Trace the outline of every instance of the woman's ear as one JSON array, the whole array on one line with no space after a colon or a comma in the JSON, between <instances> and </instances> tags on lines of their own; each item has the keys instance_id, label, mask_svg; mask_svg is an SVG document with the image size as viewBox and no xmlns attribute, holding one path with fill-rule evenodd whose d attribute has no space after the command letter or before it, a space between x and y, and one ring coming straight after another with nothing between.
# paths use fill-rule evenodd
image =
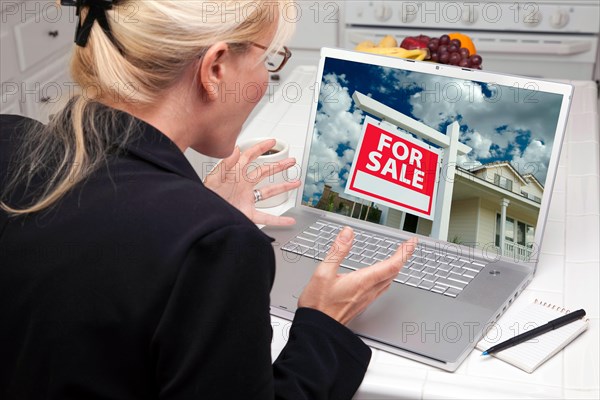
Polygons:
<instances>
[{"instance_id":1,"label":"woman's ear","mask_svg":"<svg viewBox=\"0 0 600 400\"><path fill-rule=\"evenodd\" d=\"M224 42L219 42L209 47L207 50L201 60L197 74L197 81L199 85L199 89L205 92L205 94L209 100L216 100L219 96L219 88L224 79L224 75L226 71L226 60L229 50L228 45Z\"/></svg>"}]
</instances>

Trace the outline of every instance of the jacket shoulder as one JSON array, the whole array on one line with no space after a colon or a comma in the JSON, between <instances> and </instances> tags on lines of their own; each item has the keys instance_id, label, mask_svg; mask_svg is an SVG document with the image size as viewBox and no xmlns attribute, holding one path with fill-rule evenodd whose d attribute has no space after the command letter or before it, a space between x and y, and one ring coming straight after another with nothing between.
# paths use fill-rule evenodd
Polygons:
<instances>
[{"instance_id":1,"label":"jacket shoulder","mask_svg":"<svg viewBox=\"0 0 600 400\"><path fill-rule=\"evenodd\" d=\"M45 126L40 122L31 118L19 115L13 114L0 114L0 138L4 140L5 139L15 134L24 133L28 129L33 127L37 125L41 127Z\"/></svg>"},{"instance_id":2,"label":"jacket shoulder","mask_svg":"<svg viewBox=\"0 0 600 400\"><path fill-rule=\"evenodd\" d=\"M22 141L24 137L29 131L37 128L41 129L45 126L38 121L24 116L8 114L0 114L0 143L2 144L0 147L0 156L4 157L13 152Z\"/></svg>"},{"instance_id":3,"label":"jacket shoulder","mask_svg":"<svg viewBox=\"0 0 600 400\"><path fill-rule=\"evenodd\" d=\"M0 114L0 184L4 185L5 175L11 168L11 163L16 162L14 158L17 150L22 143L25 136L29 131L37 128L41 129L45 126L38 121L18 115Z\"/></svg>"}]
</instances>

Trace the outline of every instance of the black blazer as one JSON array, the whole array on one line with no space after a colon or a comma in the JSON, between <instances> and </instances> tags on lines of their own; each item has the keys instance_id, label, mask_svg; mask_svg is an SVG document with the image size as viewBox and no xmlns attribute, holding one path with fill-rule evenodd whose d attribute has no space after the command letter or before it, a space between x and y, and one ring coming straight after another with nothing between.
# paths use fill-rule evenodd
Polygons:
<instances>
[{"instance_id":1,"label":"black blazer","mask_svg":"<svg viewBox=\"0 0 600 400\"><path fill-rule=\"evenodd\" d=\"M299 309L291 328L287 345L272 365L269 296L275 272L271 240L242 214L205 187L177 146L154 127L140 121L141 135L129 144L124 152L110 154L106 165L76 187L51 209L23 217L10 217L0 210L0 399L268 399L272 398L333 399L350 398L359 386L370 359L370 349L348 329L322 313L311 309ZM7 168L22 135L22 117L0 115L0 183L4 189Z\"/></svg>"}]
</instances>

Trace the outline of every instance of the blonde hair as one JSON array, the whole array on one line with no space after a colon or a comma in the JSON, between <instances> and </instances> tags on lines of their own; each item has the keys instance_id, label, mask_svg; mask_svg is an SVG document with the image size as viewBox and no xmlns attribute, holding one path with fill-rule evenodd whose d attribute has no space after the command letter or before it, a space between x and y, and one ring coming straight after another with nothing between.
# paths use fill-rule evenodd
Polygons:
<instances>
[{"instance_id":1,"label":"blonde hair","mask_svg":"<svg viewBox=\"0 0 600 400\"><path fill-rule=\"evenodd\" d=\"M75 46L71 64L71 75L81 89L44 128L34 127L28 129L16 158L20 161L0 199L0 207L11 215L20 215L41 211L53 205L76 185L84 180L104 162L109 149L121 149L138 133L137 120L121 116L117 119L117 110L101 105L126 102L133 107L143 107L151 104L180 79L186 69L199 61L204 51L215 43L223 41L235 45L244 45L259 39L276 24L274 37L266 53L279 50L292 35L296 4L291 0L221 0L217 1L149 0L120 0L106 14L115 43L105 34L99 24L95 22L85 47ZM33 180L41 176L47 180L37 192L31 194L31 201L20 209L7 204L13 190L22 184L27 189ZM85 18L87 9L83 8L81 19Z\"/></svg>"}]
</instances>

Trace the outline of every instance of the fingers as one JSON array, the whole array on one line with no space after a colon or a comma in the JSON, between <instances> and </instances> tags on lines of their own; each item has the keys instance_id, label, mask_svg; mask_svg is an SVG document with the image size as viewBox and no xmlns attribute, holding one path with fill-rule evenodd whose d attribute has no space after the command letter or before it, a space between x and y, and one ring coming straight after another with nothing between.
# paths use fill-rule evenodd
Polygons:
<instances>
[{"instance_id":1,"label":"fingers","mask_svg":"<svg viewBox=\"0 0 600 400\"><path fill-rule=\"evenodd\" d=\"M269 150L274 147L276 143L276 139L267 139L269 140L262 141L251 147L243 153L241 159L243 165L249 162L253 161L261 155Z\"/></svg>"},{"instance_id":2,"label":"fingers","mask_svg":"<svg viewBox=\"0 0 600 400\"><path fill-rule=\"evenodd\" d=\"M263 199L267 199L276 195L293 190L297 188L301 185L301 181L297 181L287 182L280 184L276 184L262 187L259 189L262 195Z\"/></svg>"},{"instance_id":3,"label":"fingers","mask_svg":"<svg viewBox=\"0 0 600 400\"><path fill-rule=\"evenodd\" d=\"M288 169L296 165L296 159L292 157L276 162L271 162L265 164L260 167L260 178L267 177L278 173Z\"/></svg>"},{"instance_id":4,"label":"fingers","mask_svg":"<svg viewBox=\"0 0 600 400\"><path fill-rule=\"evenodd\" d=\"M404 242L399 247L396 252L393 257L399 256L403 266L411 256L415 250L418 240L416 237L413 237L408 240Z\"/></svg>"},{"instance_id":5,"label":"fingers","mask_svg":"<svg viewBox=\"0 0 600 400\"><path fill-rule=\"evenodd\" d=\"M272 226L285 226L294 225L296 221L291 217L287 217L277 216L266 213L260 211L256 211L253 216L252 221L257 224Z\"/></svg>"},{"instance_id":6,"label":"fingers","mask_svg":"<svg viewBox=\"0 0 600 400\"><path fill-rule=\"evenodd\" d=\"M411 256L415 249L418 241L417 237L413 237L402 243L398 248L394 254L393 254L387 259L381 262L381 264L389 265L394 268L397 268L399 273L400 268L404 265Z\"/></svg>"},{"instance_id":7,"label":"fingers","mask_svg":"<svg viewBox=\"0 0 600 400\"><path fill-rule=\"evenodd\" d=\"M338 235L332 245L330 250L322 262L316 270L328 276L336 276L341 261L349 254L354 237L354 231L349 227L344 227Z\"/></svg>"},{"instance_id":8,"label":"fingers","mask_svg":"<svg viewBox=\"0 0 600 400\"><path fill-rule=\"evenodd\" d=\"M375 264L370 267L356 271L357 274L362 275L362 279L365 279L366 285L374 286L382 282L391 281L399 272L402 267L414 252L418 239L414 237L402 243L398 248L394 254L387 259Z\"/></svg>"},{"instance_id":9,"label":"fingers","mask_svg":"<svg viewBox=\"0 0 600 400\"><path fill-rule=\"evenodd\" d=\"M268 177L288 169L296 165L296 158L288 158L282 161L274 162L269 162L262 165L258 165L255 163L251 162L244 166L244 174L248 181L254 184L256 184L261 181Z\"/></svg>"},{"instance_id":10,"label":"fingers","mask_svg":"<svg viewBox=\"0 0 600 400\"><path fill-rule=\"evenodd\" d=\"M375 300L388 290L401 268L408 259L414 250L417 242L417 238L412 238L405 242L397 249L396 253L386 260L369 267L353 272L348 276L353 275L360 283L357 287L357 293L363 296L361 300L356 302L355 315L359 315Z\"/></svg>"},{"instance_id":11,"label":"fingers","mask_svg":"<svg viewBox=\"0 0 600 400\"><path fill-rule=\"evenodd\" d=\"M274 147L276 143L275 139L269 139L259 143L242 153L238 145L236 146L232 154L218 163L211 172L221 170L228 171L236 167L238 163L246 167L264 153ZM274 163L269 164L262 166L256 171L254 173L258 176L253 180L258 181L264 177L272 175L290 168L296 164L296 158L287 158L287 159Z\"/></svg>"}]
</instances>

